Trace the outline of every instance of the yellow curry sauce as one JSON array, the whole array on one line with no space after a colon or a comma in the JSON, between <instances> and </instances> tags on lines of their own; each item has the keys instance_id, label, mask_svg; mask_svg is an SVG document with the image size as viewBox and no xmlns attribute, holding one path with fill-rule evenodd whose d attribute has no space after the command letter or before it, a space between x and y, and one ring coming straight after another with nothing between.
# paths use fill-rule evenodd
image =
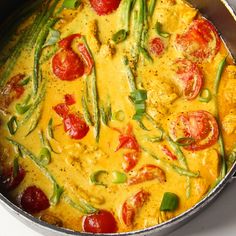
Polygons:
<instances>
[{"instance_id":1,"label":"yellow curry sauce","mask_svg":"<svg viewBox=\"0 0 236 236\"><path fill-rule=\"evenodd\" d=\"M99 214L99 210L110 211L118 226L110 232L123 232L142 229L164 222L182 213L196 204L224 177L226 170L233 164L235 156L236 118L236 67L226 47L219 37L211 23L201 17L198 11L182 0L158 0L114 1L116 8L106 12L102 1L103 11L95 6L97 1L53 1L46 1L29 17L20 23L16 33L2 51L2 55L9 55L1 65L0 73L1 79L0 101L1 121L0 129L1 137L1 192L6 193L9 198L28 212L52 224L78 231L105 232L83 226L87 215ZM50 205L41 210L30 211L22 202L23 192L30 186L35 186L41 190L49 200ZM160 210L165 192L174 194L177 206L167 210ZM69 114L73 114L85 130L76 137L71 134ZM22 168L26 173L21 182L16 180ZM79 61L84 69L81 73L77 68ZM218 92L216 86L217 77L221 81ZM79 34L72 39L68 41L67 36ZM65 125L66 119L69 123L66 131ZM62 53L59 58L54 59L58 53ZM73 73L82 74L73 78ZM23 43L19 40L24 35ZM225 152L222 145L222 134ZM71 56L71 62L66 60Z\"/></svg>"}]
</instances>

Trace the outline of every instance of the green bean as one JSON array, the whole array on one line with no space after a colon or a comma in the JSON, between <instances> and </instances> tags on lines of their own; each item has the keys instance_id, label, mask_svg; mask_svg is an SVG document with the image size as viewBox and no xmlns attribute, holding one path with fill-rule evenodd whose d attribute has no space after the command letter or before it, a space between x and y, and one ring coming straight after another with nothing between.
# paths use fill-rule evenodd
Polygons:
<instances>
[{"instance_id":1,"label":"green bean","mask_svg":"<svg viewBox=\"0 0 236 236\"><path fill-rule=\"evenodd\" d=\"M92 97L93 109L95 132L95 137L97 142L99 141L100 129L100 115L99 102L99 98L97 84L96 67L96 65L94 65L91 76L91 81ZM82 39L87 49L90 54L91 57L95 64L95 61L92 53L88 45L85 37L82 38Z\"/></svg>"},{"instance_id":2,"label":"green bean","mask_svg":"<svg viewBox=\"0 0 236 236\"><path fill-rule=\"evenodd\" d=\"M93 126L93 122L89 111L87 102L85 97L83 95L82 98L82 106L84 118L86 122L89 126Z\"/></svg>"},{"instance_id":3,"label":"green bean","mask_svg":"<svg viewBox=\"0 0 236 236\"><path fill-rule=\"evenodd\" d=\"M129 65L128 59L127 56L124 56L122 60L124 65L125 65L126 69L127 77L128 75L128 80L131 92L135 91L136 89L136 84L134 75Z\"/></svg>"},{"instance_id":4,"label":"green bean","mask_svg":"<svg viewBox=\"0 0 236 236\"><path fill-rule=\"evenodd\" d=\"M150 62L153 62L153 60L149 53L145 48L141 47L139 47L139 50L144 57L144 58Z\"/></svg>"},{"instance_id":5,"label":"green bean","mask_svg":"<svg viewBox=\"0 0 236 236\"><path fill-rule=\"evenodd\" d=\"M32 122L28 131L26 135L24 136L26 137L32 133L36 128L38 124L40 119L41 119L41 109L39 109L35 112L33 113L35 113L35 117L32 119L31 120Z\"/></svg>"},{"instance_id":6,"label":"green bean","mask_svg":"<svg viewBox=\"0 0 236 236\"><path fill-rule=\"evenodd\" d=\"M95 208L86 202L85 200L81 201L81 199L79 202L75 202L68 196L64 195L63 198L65 202L74 208L80 211L81 213L86 214L90 214L98 212L98 209Z\"/></svg>"},{"instance_id":7,"label":"green bean","mask_svg":"<svg viewBox=\"0 0 236 236\"><path fill-rule=\"evenodd\" d=\"M149 12L149 16L152 17L154 12L157 0L150 0L148 12Z\"/></svg>"},{"instance_id":8,"label":"green bean","mask_svg":"<svg viewBox=\"0 0 236 236\"><path fill-rule=\"evenodd\" d=\"M26 123L32 116L35 112L35 111L38 107L45 97L46 91L46 85L45 82L42 86L42 88L41 92L37 98L35 100L31 107L26 114L24 118L20 123L22 125Z\"/></svg>"},{"instance_id":9,"label":"green bean","mask_svg":"<svg viewBox=\"0 0 236 236\"><path fill-rule=\"evenodd\" d=\"M124 0L122 12L122 21L124 25L124 30L127 32L129 32L130 19L131 11L132 7L136 0Z\"/></svg>"},{"instance_id":10,"label":"green bean","mask_svg":"<svg viewBox=\"0 0 236 236\"><path fill-rule=\"evenodd\" d=\"M55 199L55 191L57 194L57 199L56 203L55 201L52 203L56 205L59 202L60 198L58 197L59 191L58 193L58 188L60 188L62 189L58 184L55 178L54 177L47 168L48 167L43 166L39 159L30 151L23 145L12 139L8 138L7 137L7 141L8 141L15 146L19 148L22 152L23 153L30 158L33 162L42 172L50 181L53 185L53 199Z\"/></svg>"},{"instance_id":11,"label":"green bean","mask_svg":"<svg viewBox=\"0 0 236 236\"><path fill-rule=\"evenodd\" d=\"M226 57L219 63L218 67L215 81L214 85L214 89L215 107L215 115L218 122L219 125L219 118L218 103L218 99L217 99L219 88L220 83L225 66L227 57ZM223 179L226 174L227 170L226 160L225 157L225 153L224 142L221 130L219 132L219 137L218 141L220 148L220 153L222 161L221 168L220 179Z\"/></svg>"},{"instance_id":12,"label":"green bean","mask_svg":"<svg viewBox=\"0 0 236 236\"><path fill-rule=\"evenodd\" d=\"M51 18L46 24L40 33L37 39L34 55L34 59L33 74L33 91L34 95L36 95L38 91L38 85L39 67L39 62L43 45L47 37L49 30L49 28L53 26L58 20L58 19Z\"/></svg>"}]
</instances>

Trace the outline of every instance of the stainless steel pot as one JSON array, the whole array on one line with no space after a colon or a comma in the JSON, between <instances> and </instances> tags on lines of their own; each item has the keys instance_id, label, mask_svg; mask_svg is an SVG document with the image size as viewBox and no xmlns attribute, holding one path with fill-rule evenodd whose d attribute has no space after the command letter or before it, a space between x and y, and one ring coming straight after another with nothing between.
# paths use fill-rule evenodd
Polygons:
<instances>
[{"instance_id":1,"label":"stainless steel pot","mask_svg":"<svg viewBox=\"0 0 236 236\"><path fill-rule=\"evenodd\" d=\"M199 9L202 14L213 22L221 34L226 44L235 58L236 58L236 0L187 0L192 4ZM212 192L203 199L196 205L182 214L168 221L156 226L142 230L125 233L119 233L114 235L130 235L135 235L144 236L149 235L162 236L173 231L189 221L208 205L213 202L220 193L225 187L228 184L232 181L236 172L236 162L234 165L225 177ZM28 226L46 236L91 235L87 233L80 233L73 231L56 227L41 221L28 214L10 202L7 198L0 194L0 203L13 215ZM25 0L13 0L9 1L0 1L0 21L9 15L7 13L12 11L17 2L19 4ZM105 234L108 235L113 235L115 234Z\"/></svg>"}]
</instances>

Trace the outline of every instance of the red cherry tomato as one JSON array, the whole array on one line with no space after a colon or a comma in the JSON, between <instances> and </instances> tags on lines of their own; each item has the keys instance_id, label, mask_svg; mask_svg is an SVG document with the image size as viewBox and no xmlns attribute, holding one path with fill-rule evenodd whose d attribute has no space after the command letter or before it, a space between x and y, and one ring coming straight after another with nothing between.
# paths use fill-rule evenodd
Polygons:
<instances>
[{"instance_id":1,"label":"red cherry tomato","mask_svg":"<svg viewBox=\"0 0 236 236\"><path fill-rule=\"evenodd\" d=\"M91 5L92 7L98 15L106 15L111 13L118 8L121 0L90 0Z\"/></svg>"},{"instance_id":2,"label":"red cherry tomato","mask_svg":"<svg viewBox=\"0 0 236 236\"><path fill-rule=\"evenodd\" d=\"M73 95L69 94L66 94L64 97L65 104L68 106L72 105L76 103L76 101Z\"/></svg>"},{"instance_id":3,"label":"red cherry tomato","mask_svg":"<svg viewBox=\"0 0 236 236\"><path fill-rule=\"evenodd\" d=\"M91 215L85 216L83 219L82 228L83 226L83 231L93 233L116 233L118 228L117 229L117 224L113 214L108 211L104 210L100 210L99 212Z\"/></svg>"},{"instance_id":4,"label":"red cherry tomato","mask_svg":"<svg viewBox=\"0 0 236 236\"><path fill-rule=\"evenodd\" d=\"M69 135L72 139L76 139L78 140L84 138L87 134L89 130L89 125L88 127L84 120L81 119L78 115L74 114L68 114L63 120L64 125L64 129Z\"/></svg>"},{"instance_id":5,"label":"red cherry tomato","mask_svg":"<svg viewBox=\"0 0 236 236\"><path fill-rule=\"evenodd\" d=\"M126 173L127 172L128 172L134 168L138 162L139 158L139 152L132 152L124 154L124 161L122 163L122 167Z\"/></svg>"},{"instance_id":6,"label":"red cherry tomato","mask_svg":"<svg viewBox=\"0 0 236 236\"><path fill-rule=\"evenodd\" d=\"M126 130L124 134L121 133L119 137L119 144L117 148L116 147L116 151L117 151L123 148L130 149L134 150L138 152L140 151L140 148L138 143L132 132L132 126L130 125L128 125ZM118 132L120 132L119 129Z\"/></svg>"},{"instance_id":7,"label":"red cherry tomato","mask_svg":"<svg viewBox=\"0 0 236 236\"><path fill-rule=\"evenodd\" d=\"M178 59L176 63L178 68L177 70L177 74L179 78L183 83L184 87L184 96L189 100L191 100L197 97L202 87L203 83L203 75L201 71L198 66L194 63L186 59Z\"/></svg>"},{"instance_id":8,"label":"red cherry tomato","mask_svg":"<svg viewBox=\"0 0 236 236\"><path fill-rule=\"evenodd\" d=\"M62 118L67 116L69 112L69 108L67 104L63 103L61 103L53 107L54 111L61 117L62 117Z\"/></svg>"},{"instance_id":9,"label":"red cherry tomato","mask_svg":"<svg viewBox=\"0 0 236 236\"><path fill-rule=\"evenodd\" d=\"M71 81L76 79L84 74L84 66L83 62L78 55L71 50L69 49L64 49L60 51L53 57L52 62L53 73L59 78L62 80L64 80Z\"/></svg>"},{"instance_id":10,"label":"red cherry tomato","mask_svg":"<svg viewBox=\"0 0 236 236\"><path fill-rule=\"evenodd\" d=\"M138 212L142 207L144 204L148 199L150 195L149 193L143 190L142 190L138 192L138 193L126 200L122 207L122 213L121 211L123 222L126 224L124 225L130 226L133 224L135 217Z\"/></svg>"},{"instance_id":11,"label":"red cherry tomato","mask_svg":"<svg viewBox=\"0 0 236 236\"><path fill-rule=\"evenodd\" d=\"M205 19L198 19L193 21L188 30L188 31L181 35L177 35L176 40L176 45L179 50L183 52L184 55L194 60L211 59L209 60L213 59L220 49L221 40L214 26L210 22Z\"/></svg>"},{"instance_id":12,"label":"red cherry tomato","mask_svg":"<svg viewBox=\"0 0 236 236\"><path fill-rule=\"evenodd\" d=\"M172 123L170 132L174 139L186 137L187 138L191 138L195 141L188 146L184 146L185 149L195 151L202 150L211 146L217 142L219 134L219 130L217 122L214 116L208 112L207 111L199 110L201 111L196 111L188 112L184 114L182 114L177 118L176 122Z\"/></svg>"},{"instance_id":13,"label":"red cherry tomato","mask_svg":"<svg viewBox=\"0 0 236 236\"><path fill-rule=\"evenodd\" d=\"M166 155L172 159L172 160L176 160L179 158L175 157L177 156L173 154L166 145L163 145L161 149L165 155Z\"/></svg>"},{"instance_id":14,"label":"red cherry tomato","mask_svg":"<svg viewBox=\"0 0 236 236\"><path fill-rule=\"evenodd\" d=\"M131 185L137 184L152 180L157 179L158 179L160 183L164 183L166 180L165 172L159 167L158 166L149 164L150 165L145 165L136 172L135 175L128 180L128 184Z\"/></svg>"},{"instance_id":15,"label":"red cherry tomato","mask_svg":"<svg viewBox=\"0 0 236 236\"><path fill-rule=\"evenodd\" d=\"M152 39L151 43L150 41L150 49L151 53L152 53L156 56L161 56L163 54L165 47L164 43L163 42L160 38L157 37L157 38Z\"/></svg>"},{"instance_id":16,"label":"red cherry tomato","mask_svg":"<svg viewBox=\"0 0 236 236\"><path fill-rule=\"evenodd\" d=\"M49 201L47 197L42 190L35 186L31 186L27 188L26 188L23 193L21 197L20 202L22 209L29 213L34 214L46 209L50 207Z\"/></svg>"},{"instance_id":17,"label":"red cherry tomato","mask_svg":"<svg viewBox=\"0 0 236 236\"><path fill-rule=\"evenodd\" d=\"M19 185L23 180L25 176L25 170L21 167L20 166L18 172L16 176L14 176L13 169L13 168L3 170L3 172L0 177L0 184L1 188L5 190L6 191L11 191L18 187Z\"/></svg>"},{"instance_id":18,"label":"red cherry tomato","mask_svg":"<svg viewBox=\"0 0 236 236\"><path fill-rule=\"evenodd\" d=\"M0 101L0 106L2 109L6 109L15 99L19 99L23 94L25 90L22 84L21 86L20 83L25 77L25 75L23 74L18 74L14 76L13 76L4 87L0 89L0 93L3 95Z\"/></svg>"},{"instance_id":19,"label":"red cherry tomato","mask_svg":"<svg viewBox=\"0 0 236 236\"><path fill-rule=\"evenodd\" d=\"M71 50L71 46L74 39L77 38L81 38L81 35L79 34L73 34L63 39L59 42L59 46L62 48L67 50Z\"/></svg>"}]
</instances>

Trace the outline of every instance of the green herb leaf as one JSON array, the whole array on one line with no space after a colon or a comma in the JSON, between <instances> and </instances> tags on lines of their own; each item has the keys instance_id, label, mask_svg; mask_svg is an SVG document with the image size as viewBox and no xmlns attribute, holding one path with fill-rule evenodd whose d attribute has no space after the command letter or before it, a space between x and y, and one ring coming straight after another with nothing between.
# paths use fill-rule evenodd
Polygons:
<instances>
[{"instance_id":1,"label":"green herb leaf","mask_svg":"<svg viewBox=\"0 0 236 236\"><path fill-rule=\"evenodd\" d=\"M43 46L43 48L49 46L56 44L60 39L60 32L57 30L50 28L49 29L49 33L45 43Z\"/></svg>"}]
</instances>

